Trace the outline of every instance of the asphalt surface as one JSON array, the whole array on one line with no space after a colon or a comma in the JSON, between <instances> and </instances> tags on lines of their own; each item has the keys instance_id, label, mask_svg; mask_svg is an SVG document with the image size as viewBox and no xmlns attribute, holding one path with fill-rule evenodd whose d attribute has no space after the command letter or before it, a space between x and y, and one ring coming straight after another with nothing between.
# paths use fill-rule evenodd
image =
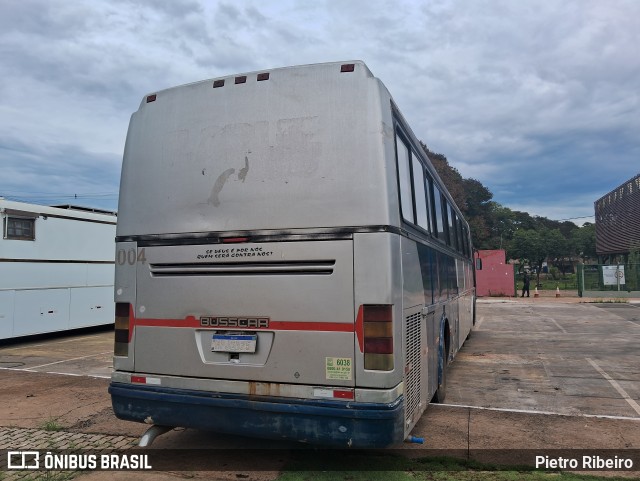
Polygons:
<instances>
[{"instance_id":1,"label":"asphalt surface","mask_svg":"<svg viewBox=\"0 0 640 481\"><path fill-rule=\"evenodd\" d=\"M556 414L640 418L640 310L640 306L633 304L577 304L541 299L519 301L480 301L477 322L472 335L451 366L447 399L447 404L532 412L543 412Z\"/></svg>"},{"instance_id":2,"label":"asphalt surface","mask_svg":"<svg viewBox=\"0 0 640 481\"><path fill-rule=\"evenodd\" d=\"M450 367L446 404L429 406L412 434L425 438L425 445L406 444L399 447L404 450L438 449L443 451L481 449L640 449L640 304L585 304L574 298L543 298L532 299L482 299L478 301L477 323L471 335ZM33 448L37 446L78 446L82 447L133 446L147 426L117 420L113 416L107 391L112 364L113 330L94 330L21 339L0 343L0 449ZM177 429L159 437L152 446L156 450L181 449L262 448L264 441L192 430ZM43 422L54 419L61 427L55 435L43 429ZM83 475L89 479L119 479L114 472ZM262 472L250 478L258 480L272 479L278 474ZM289 450L293 444L269 442L268 446ZM234 479L234 473L223 473L215 479Z\"/></svg>"}]
</instances>

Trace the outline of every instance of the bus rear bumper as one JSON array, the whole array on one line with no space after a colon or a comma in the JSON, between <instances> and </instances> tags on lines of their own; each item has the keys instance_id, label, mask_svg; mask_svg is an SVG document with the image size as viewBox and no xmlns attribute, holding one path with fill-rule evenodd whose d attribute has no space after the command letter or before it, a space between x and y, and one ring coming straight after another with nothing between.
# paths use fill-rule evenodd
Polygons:
<instances>
[{"instance_id":1,"label":"bus rear bumper","mask_svg":"<svg viewBox=\"0 0 640 481\"><path fill-rule=\"evenodd\" d=\"M114 413L121 419L164 426L183 427L262 438L291 440L327 446L363 448L379 448L402 442L404 437L403 408L403 395L390 404L364 403L310 399L298 399L264 396L259 397L224 393L216 393L152 386L144 386L113 382L109 386Z\"/></svg>"}]
</instances>

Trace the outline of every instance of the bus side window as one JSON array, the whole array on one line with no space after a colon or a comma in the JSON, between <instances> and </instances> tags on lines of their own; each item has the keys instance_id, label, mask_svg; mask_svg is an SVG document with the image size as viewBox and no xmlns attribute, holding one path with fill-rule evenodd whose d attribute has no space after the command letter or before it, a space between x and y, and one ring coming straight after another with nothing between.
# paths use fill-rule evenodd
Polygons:
<instances>
[{"instance_id":1,"label":"bus side window","mask_svg":"<svg viewBox=\"0 0 640 481\"><path fill-rule=\"evenodd\" d=\"M432 192L433 198L433 230L434 236L446 243L445 233L444 228L442 202L442 195L438 187L434 183L433 186Z\"/></svg>"},{"instance_id":2,"label":"bus side window","mask_svg":"<svg viewBox=\"0 0 640 481\"><path fill-rule=\"evenodd\" d=\"M422 277L425 301L428 305L433 304L433 292L434 284L437 288L437 273L433 265L435 262L435 254L433 249L421 243L417 243L418 251L418 255L421 268Z\"/></svg>"},{"instance_id":3,"label":"bus side window","mask_svg":"<svg viewBox=\"0 0 640 481\"><path fill-rule=\"evenodd\" d=\"M452 205L449 205L449 226L450 240L450 244L454 249L458 250L459 248L458 244L457 225L457 218L454 210Z\"/></svg>"},{"instance_id":4,"label":"bus side window","mask_svg":"<svg viewBox=\"0 0 640 481\"><path fill-rule=\"evenodd\" d=\"M425 180L423 167L416 155L412 152L413 184L415 196L415 200L416 220L418 225L427 231L429 231L429 220L427 212L427 202L425 188Z\"/></svg>"},{"instance_id":5,"label":"bus side window","mask_svg":"<svg viewBox=\"0 0 640 481\"><path fill-rule=\"evenodd\" d=\"M446 200L441 193L441 210L443 229L443 239L446 244L451 246L451 240L449 228L449 215L450 211L449 206Z\"/></svg>"},{"instance_id":6,"label":"bus side window","mask_svg":"<svg viewBox=\"0 0 640 481\"><path fill-rule=\"evenodd\" d=\"M428 227L424 227L430 232L432 232L433 226L432 218L433 214L432 205L432 180L429 174L425 171L424 186L425 192L427 213L428 219Z\"/></svg>"},{"instance_id":7,"label":"bus side window","mask_svg":"<svg viewBox=\"0 0 640 481\"><path fill-rule=\"evenodd\" d=\"M397 163L398 167L399 185L402 217L409 222L414 223L414 214L412 196L412 192L409 151L403 140L396 134Z\"/></svg>"}]
</instances>

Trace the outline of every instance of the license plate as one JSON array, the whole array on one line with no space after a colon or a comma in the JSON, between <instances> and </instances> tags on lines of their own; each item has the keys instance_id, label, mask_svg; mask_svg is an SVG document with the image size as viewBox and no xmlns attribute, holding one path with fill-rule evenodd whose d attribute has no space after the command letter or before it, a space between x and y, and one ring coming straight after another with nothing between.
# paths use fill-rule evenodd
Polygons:
<instances>
[{"instance_id":1,"label":"license plate","mask_svg":"<svg viewBox=\"0 0 640 481\"><path fill-rule=\"evenodd\" d=\"M257 340L257 335L231 334L214 334L212 337L212 341L211 348L212 352L248 353L255 353Z\"/></svg>"}]
</instances>

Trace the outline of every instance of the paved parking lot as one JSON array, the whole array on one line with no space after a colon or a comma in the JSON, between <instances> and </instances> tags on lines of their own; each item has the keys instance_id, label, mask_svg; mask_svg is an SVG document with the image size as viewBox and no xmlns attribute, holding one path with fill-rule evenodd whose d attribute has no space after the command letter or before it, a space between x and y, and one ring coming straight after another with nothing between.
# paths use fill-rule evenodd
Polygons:
<instances>
[{"instance_id":1,"label":"paved parking lot","mask_svg":"<svg viewBox=\"0 0 640 481\"><path fill-rule=\"evenodd\" d=\"M7 341L0 345L0 375L2 370L23 370L56 374L86 376L109 379L112 371L113 341L114 334L112 327L106 327L45 336L30 337Z\"/></svg>"},{"instance_id":2,"label":"paved parking lot","mask_svg":"<svg viewBox=\"0 0 640 481\"><path fill-rule=\"evenodd\" d=\"M430 406L412 433L425 438L425 447L439 449L510 448L591 448L640 449L640 306L630 304L579 304L574 301L539 298L528 300L479 300L476 328L450 368L447 404ZM50 444L52 435L42 429L42 422L54 418L62 429L55 437L56 444L71 440L74 444L101 443L131 446L147 426L117 420L112 415L107 388L111 368L113 330L100 331L85 331L59 336L25 339L0 345L0 405L9 406L0 413L0 439L12 441L17 430L32 443L37 440ZM204 448L260 446L264 441L179 429L158 437L153 446L158 449L195 447ZM421 449L416 445L404 445L408 449Z\"/></svg>"},{"instance_id":3,"label":"paved parking lot","mask_svg":"<svg viewBox=\"0 0 640 481\"><path fill-rule=\"evenodd\" d=\"M472 335L451 366L447 403L488 408L576 415L640 418L640 306L633 304L576 304L541 298L534 300L479 300L477 322Z\"/></svg>"}]
</instances>

